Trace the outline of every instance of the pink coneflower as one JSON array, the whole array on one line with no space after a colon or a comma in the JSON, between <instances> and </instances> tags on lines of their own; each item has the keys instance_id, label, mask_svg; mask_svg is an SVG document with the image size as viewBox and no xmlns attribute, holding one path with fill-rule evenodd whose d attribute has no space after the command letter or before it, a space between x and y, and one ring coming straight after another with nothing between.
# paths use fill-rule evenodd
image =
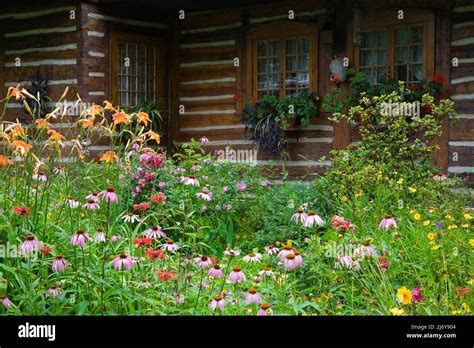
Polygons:
<instances>
[{"instance_id":1,"label":"pink coneflower","mask_svg":"<svg viewBox=\"0 0 474 348\"><path fill-rule=\"evenodd\" d=\"M266 249L265 247L265 253L266 253L271 256L277 255L279 252L281 250L273 245L269 245Z\"/></svg>"},{"instance_id":2,"label":"pink coneflower","mask_svg":"<svg viewBox=\"0 0 474 348\"><path fill-rule=\"evenodd\" d=\"M228 186L224 186L223 189L223 191L224 193L228 191L229 189L229 187Z\"/></svg>"},{"instance_id":3,"label":"pink coneflower","mask_svg":"<svg viewBox=\"0 0 474 348\"><path fill-rule=\"evenodd\" d=\"M100 199L99 194L100 193L95 192L93 192L87 196L86 197L87 200L90 201L99 202Z\"/></svg>"},{"instance_id":4,"label":"pink coneflower","mask_svg":"<svg viewBox=\"0 0 474 348\"><path fill-rule=\"evenodd\" d=\"M433 176L433 179L436 180L444 180L448 179L448 176L442 173L440 173L438 174Z\"/></svg>"},{"instance_id":5,"label":"pink coneflower","mask_svg":"<svg viewBox=\"0 0 474 348\"><path fill-rule=\"evenodd\" d=\"M228 211L232 210L233 206L231 204L227 204L223 206L224 209Z\"/></svg>"},{"instance_id":6,"label":"pink coneflower","mask_svg":"<svg viewBox=\"0 0 474 348\"><path fill-rule=\"evenodd\" d=\"M263 181L262 182L261 180L260 185L264 187L268 187L269 186L269 182L265 180Z\"/></svg>"},{"instance_id":7,"label":"pink coneflower","mask_svg":"<svg viewBox=\"0 0 474 348\"><path fill-rule=\"evenodd\" d=\"M307 215L304 211L304 209L300 207L301 208L298 208L297 212L292 216L291 220L297 223L300 222L303 224L307 216Z\"/></svg>"},{"instance_id":8,"label":"pink coneflower","mask_svg":"<svg viewBox=\"0 0 474 348\"><path fill-rule=\"evenodd\" d=\"M46 182L47 180L47 176L42 172L40 171L38 172L34 174L33 173L32 179L36 181L41 181Z\"/></svg>"},{"instance_id":9,"label":"pink coneflower","mask_svg":"<svg viewBox=\"0 0 474 348\"><path fill-rule=\"evenodd\" d=\"M77 200L73 198L69 198L71 197L67 198L67 202L70 208L73 209L78 208L80 206L80 202Z\"/></svg>"},{"instance_id":10,"label":"pink coneflower","mask_svg":"<svg viewBox=\"0 0 474 348\"><path fill-rule=\"evenodd\" d=\"M12 302L7 298L9 297L4 296L0 296L0 303L1 301L5 308L6 309L8 310L12 304Z\"/></svg>"},{"instance_id":11,"label":"pink coneflower","mask_svg":"<svg viewBox=\"0 0 474 348\"><path fill-rule=\"evenodd\" d=\"M336 262L336 267L342 267L347 269L351 269L357 271L361 269L360 265L358 260L354 260L351 256L347 255L343 255L336 258L337 264Z\"/></svg>"},{"instance_id":12,"label":"pink coneflower","mask_svg":"<svg viewBox=\"0 0 474 348\"><path fill-rule=\"evenodd\" d=\"M97 242L105 242L105 234L103 230L101 229L97 229L94 237L94 241Z\"/></svg>"},{"instance_id":13,"label":"pink coneflower","mask_svg":"<svg viewBox=\"0 0 474 348\"><path fill-rule=\"evenodd\" d=\"M397 229L397 224L394 218L390 215L385 215L385 217L381 220L379 224L379 228L384 230L388 230L391 228Z\"/></svg>"},{"instance_id":14,"label":"pink coneflower","mask_svg":"<svg viewBox=\"0 0 474 348\"><path fill-rule=\"evenodd\" d=\"M208 188L206 187L205 187L201 190L203 191L198 193L197 192L196 197L205 201L211 201L213 196L212 192L209 192Z\"/></svg>"},{"instance_id":15,"label":"pink coneflower","mask_svg":"<svg viewBox=\"0 0 474 348\"><path fill-rule=\"evenodd\" d=\"M315 224L319 226L322 226L324 223L324 221L317 215L315 211L311 210L310 210L304 220L303 225L305 227L311 227Z\"/></svg>"},{"instance_id":16,"label":"pink coneflower","mask_svg":"<svg viewBox=\"0 0 474 348\"><path fill-rule=\"evenodd\" d=\"M250 288L247 293L245 299L247 305L255 304L259 304L262 302L262 298L260 294L258 293L256 288Z\"/></svg>"},{"instance_id":17,"label":"pink coneflower","mask_svg":"<svg viewBox=\"0 0 474 348\"><path fill-rule=\"evenodd\" d=\"M212 264L212 260L208 257L204 255L203 256L195 258L195 262L201 269L205 269L209 268Z\"/></svg>"},{"instance_id":18,"label":"pink coneflower","mask_svg":"<svg viewBox=\"0 0 474 348\"><path fill-rule=\"evenodd\" d=\"M183 177L180 181L186 185L197 186L199 186L199 182L195 175L190 175L186 177Z\"/></svg>"},{"instance_id":19,"label":"pink coneflower","mask_svg":"<svg viewBox=\"0 0 474 348\"><path fill-rule=\"evenodd\" d=\"M374 245L358 245L354 250L354 256L357 257L366 258L377 257L378 255Z\"/></svg>"},{"instance_id":20,"label":"pink coneflower","mask_svg":"<svg viewBox=\"0 0 474 348\"><path fill-rule=\"evenodd\" d=\"M66 267L71 264L65 259L64 259L62 255L57 255L53 261L52 266L52 271L55 272L64 272L65 268Z\"/></svg>"},{"instance_id":21,"label":"pink coneflower","mask_svg":"<svg viewBox=\"0 0 474 348\"><path fill-rule=\"evenodd\" d=\"M150 282L146 278L142 280L138 285L139 287L144 288L150 288L151 286Z\"/></svg>"},{"instance_id":22,"label":"pink coneflower","mask_svg":"<svg viewBox=\"0 0 474 348\"><path fill-rule=\"evenodd\" d=\"M294 250L295 259L294 259L297 264L297 267L301 266L303 263L303 259L301 254L298 250Z\"/></svg>"},{"instance_id":23,"label":"pink coneflower","mask_svg":"<svg viewBox=\"0 0 474 348\"><path fill-rule=\"evenodd\" d=\"M232 284L235 284L240 282L244 282L246 279L245 275L242 271L240 266L233 266L232 269L232 271L229 276L229 279Z\"/></svg>"},{"instance_id":24,"label":"pink coneflower","mask_svg":"<svg viewBox=\"0 0 474 348\"><path fill-rule=\"evenodd\" d=\"M293 254L293 249L291 245L284 245L282 250L278 253L278 258L283 262L288 254Z\"/></svg>"},{"instance_id":25,"label":"pink coneflower","mask_svg":"<svg viewBox=\"0 0 474 348\"><path fill-rule=\"evenodd\" d=\"M195 163L191 166L191 170L196 171L200 169L201 167L198 162L193 162Z\"/></svg>"},{"instance_id":26,"label":"pink coneflower","mask_svg":"<svg viewBox=\"0 0 474 348\"><path fill-rule=\"evenodd\" d=\"M179 248L179 246L172 240L168 240L167 242L163 244L162 249L169 252L173 252L178 250Z\"/></svg>"},{"instance_id":27,"label":"pink coneflower","mask_svg":"<svg viewBox=\"0 0 474 348\"><path fill-rule=\"evenodd\" d=\"M30 234L26 238L21 247L22 254L28 254L32 252L33 251L37 251L41 250L42 246L40 242L36 240L34 236Z\"/></svg>"},{"instance_id":28,"label":"pink coneflower","mask_svg":"<svg viewBox=\"0 0 474 348\"><path fill-rule=\"evenodd\" d=\"M246 184L243 182L241 182L236 185L236 186L238 190L243 191L247 188Z\"/></svg>"},{"instance_id":29,"label":"pink coneflower","mask_svg":"<svg viewBox=\"0 0 474 348\"><path fill-rule=\"evenodd\" d=\"M226 255L234 257L238 256L240 253L241 252L237 249L230 249L230 247L227 247L225 251L224 250L224 255Z\"/></svg>"},{"instance_id":30,"label":"pink coneflower","mask_svg":"<svg viewBox=\"0 0 474 348\"><path fill-rule=\"evenodd\" d=\"M260 278L267 277L271 277L269 278L275 279L275 274L270 267L266 266L259 272L259 273Z\"/></svg>"},{"instance_id":31,"label":"pink coneflower","mask_svg":"<svg viewBox=\"0 0 474 348\"><path fill-rule=\"evenodd\" d=\"M158 186L161 190L162 189L166 186L166 183L164 182L159 182ZM161 193L160 191L159 195Z\"/></svg>"},{"instance_id":32,"label":"pink coneflower","mask_svg":"<svg viewBox=\"0 0 474 348\"><path fill-rule=\"evenodd\" d=\"M76 246L83 248L86 241L90 241L91 239L87 233L84 230L78 229L74 235L72 236L70 241L71 245Z\"/></svg>"},{"instance_id":33,"label":"pink coneflower","mask_svg":"<svg viewBox=\"0 0 474 348\"><path fill-rule=\"evenodd\" d=\"M121 269L131 270L132 267L134 263L131 257L128 256L124 253L122 253L112 261L114 269L118 271L123 270Z\"/></svg>"},{"instance_id":34,"label":"pink coneflower","mask_svg":"<svg viewBox=\"0 0 474 348\"><path fill-rule=\"evenodd\" d=\"M208 275L215 278L221 278L223 277L223 273L219 265L217 264L216 264L209 270Z\"/></svg>"},{"instance_id":35,"label":"pink coneflower","mask_svg":"<svg viewBox=\"0 0 474 348\"><path fill-rule=\"evenodd\" d=\"M133 223L139 221L139 216L135 214L131 213L126 214L122 215L121 219L125 222L128 223Z\"/></svg>"},{"instance_id":36,"label":"pink coneflower","mask_svg":"<svg viewBox=\"0 0 474 348\"><path fill-rule=\"evenodd\" d=\"M204 136L200 138L199 141L202 145L203 144L209 142L209 139L205 136Z\"/></svg>"},{"instance_id":37,"label":"pink coneflower","mask_svg":"<svg viewBox=\"0 0 474 348\"><path fill-rule=\"evenodd\" d=\"M87 200L89 201L85 204L83 206L84 209L93 210L99 209L100 207L96 201L94 200Z\"/></svg>"},{"instance_id":38,"label":"pink coneflower","mask_svg":"<svg viewBox=\"0 0 474 348\"><path fill-rule=\"evenodd\" d=\"M257 316L272 316L273 314L273 312L269 304L261 304L260 307L259 311L257 312Z\"/></svg>"},{"instance_id":39,"label":"pink coneflower","mask_svg":"<svg viewBox=\"0 0 474 348\"><path fill-rule=\"evenodd\" d=\"M296 259L296 255L292 253L287 255L286 256L284 262L283 260L283 265L286 270L289 271L296 269L299 265L297 260Z\"/></svg>"},{"instance_id":40,"label":"pink coneflower","mask_svg":"<svg viewBox=\"0 0 474 348\"><path fill-rule=\"evenodd\" d=\"M56 285L52 286L46 291L45 297L57 297L60 293L61 292L60 288Z\"/></svg>"},{"instance_id":41,"label":"pink coneflower","mask_svg":"<svg viewBox=\"0 0 474 348\"><path fill-rule=\"evenodd\" d=\"M161 230L161 227L157 226L152 226L151 228L146 230L145 233L146 237L152 239L158 239L163 238L167 236L166 233Z\"/></svg>"},{"instance_id":42,"label":"pink coneflower","mask_svg":"<svg viewBox=\"0 0 474 348\"><path fill-rule=\"evenodd\" d=\"M224 311L227 302L226 301L224 298L218 295L217 295L212 298L212 299L209 306L212 311L215 311L217 307L220 311Z\"/></svg>"},{"instance_id":43,"label":"pink coneflower","mask_svg":"<svg viewBox=\"0 0 474 348\"><path fill-rule=\"evenodd\" d=\"M58 167L54 167L53 170L53 174L55 175L59 175L64 173L65 172L64 168Z\"/></svg>"},{"instance_id":44,"label":"pink coneflower","mask_svg":"<svg viewBox=\"0 0 474 348\"><path fill-rule=\"evenodd\" d=\"M335 215L331 218L331 225L334 230L339 231L343 231L348 228L346 221L343 217Z\"/></svg>"},{"instance_id":45,"label":"pink coneflower","mask_svg":"<svg viewBox=\"0 0 474 348\"><path fill-rule=\"evenodd\" d=\"M103 200L104 200L107 202L114 203L118 203L118 197L113 186L108 186L107 188L99 193L98 196L101 196Z\"/></svg>"},{"instance_id":46,"label":"pink coneflower","mask_svg":"<svg viewBox=\"0 0 474 348\"><path fill-rule=\"evenodd\" d=\"M114 243L118 242L121 238L121 237L116 235L112 235L111 238L111 242Z\"/></svg>"},{"instance_id":47,"label":"pink coneflower","mask_svg":"<svg viewBox=\"0 0 474 348\"><path fill-rule=\"evenodd\" d=\"M263 256L259 253L253 253L253 252L243 257L243 259L245 262L256 263L261 261L262 257Z\"/></svg>"},{"instance_id":48,"label":"pink coneflower","mask_svg":"<svg viewBox=\"0 0 474 348\"><path fill-rule=\"evenodd\" d=\"M412 303L419 302L423 302L423 300L424 300L420 290L418 287L417 287L412 290Z\"/></svg>"}]
</instances>

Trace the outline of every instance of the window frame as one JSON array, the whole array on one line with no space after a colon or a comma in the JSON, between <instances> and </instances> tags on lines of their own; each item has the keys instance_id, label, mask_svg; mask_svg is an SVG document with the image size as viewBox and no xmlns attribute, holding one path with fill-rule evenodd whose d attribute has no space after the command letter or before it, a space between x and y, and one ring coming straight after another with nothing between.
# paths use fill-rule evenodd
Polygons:
<instances>
[{"instance_id":1,"label":"window frame","mask_svg":"<svg viewBox=\"0 0 474 348\"><path fill-rule=\"evenodd\" d=\"M434 76L435 69L434 54L429 52L434 52L435 46L435 13L430 10L425 10L403 9L404 19L400 21L397 17L397 11L400 9L370 9L362 18L362 28L361 32L368 31L387 30L387 55L386 72L387 80L394 79L394 54L395 50L394 39L394 33L397 28L404 28L414 26L423 26L422 75L422 79L426 79ZM354 46L354 66L357 72L359 72L360 62L360 54L361 50L359 46Z\"/></svg>"},{"instance_id":2,"label":"window frame","mask_svg":"<svg viewBox=\"0 0 474 348\"><path fill-rule=\"evenodd\" d=\"M246 94L256 99L257 95L257 41L262 40L280 40L284 45L280 44L279 85L279 99L285 98L285 91L284 84L286 69L286 39L301 38L306 36L309 40L309 67L308 71L309 77L309 84L308 93L316 93L318 89L318 32L316 23L290 22L286 21L276 21L271 23L256 26L248 30L246 34L247 48L247 65L246 84L249 88Z\"/></svg>"},{"instance_id":3,"label":"window frame","mask_svg":"<svg viewBox=\"0 0 474 348\"><path fill-rule=\"evenodd\" d=\"M109 80L110 86L109 94L113 103L118 105L119 81L119 67L118 63L119 59L119 44L130 44L151 46L155 48L155 101L159 102L166 99L166 86L167 62L167 48L165 44L165 40L161 38L147 35L116 32L111 32L109 42L109 53L110 51L109 68L110 76ZM131 106L123 106L127 108Z\"/></svg>"}]
</instances>

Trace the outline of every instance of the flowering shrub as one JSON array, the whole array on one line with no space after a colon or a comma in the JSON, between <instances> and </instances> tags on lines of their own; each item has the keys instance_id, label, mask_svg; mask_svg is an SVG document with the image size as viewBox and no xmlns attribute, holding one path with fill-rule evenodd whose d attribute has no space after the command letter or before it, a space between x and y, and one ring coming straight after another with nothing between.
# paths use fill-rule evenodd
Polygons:
<instances>
[{"instance_id":1,"label":"flowering shrub","mask_svg":"<svg viewBox=\"0 0 474 348\"><path fill-rule=\"evenodd\" d=\"M159 135L147 127L153 120L140 111L129 114L107 102L87 108L77 123L80 128L60 133L50 121L62 117L56 110L40 118L28 131L20 123L3 121L4 146L0 162L0 182L4 188L0 193L0 238L2 249L0 268L0 310L2 314L61 315L101 314L160 315L199 315L378 314L466 314L470 311L468 295L472 282L467 261L474 243L469 234L472 229L472 216L460 206L421 206L419 198L407 202L404 207L388 216L381 212L391 206L379 200L372 205L367 195L352 196L348 199L334 199L327 194L327 178L307 184L276 181L262 176L257 168L241 164L225 163L204 152L197 142L183 145L181 151L171 156L157 149ZM111 138L111 149L94 162L86 156L84 142L97 140L97 134ZM10 90L5 102L13 97L21 101L34 97L17 88ZM62 164L66 154L69 160L67 165Z\"/></svg>"}]
</instances>

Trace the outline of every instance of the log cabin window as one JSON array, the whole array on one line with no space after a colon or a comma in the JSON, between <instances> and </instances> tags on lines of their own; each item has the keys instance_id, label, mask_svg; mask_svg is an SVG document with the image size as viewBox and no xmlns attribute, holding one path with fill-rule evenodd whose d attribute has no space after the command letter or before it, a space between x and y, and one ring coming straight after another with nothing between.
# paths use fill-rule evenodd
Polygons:
<instances>
[{"instance_id":1,"label":"log cabin window","mask_svg":"<svg viewBox=\"0 0 474 348\"><path fill-rule=\"evenodd\" d=\"M251 62L247 74L252 90L251 95L258 98L267 95L271 95L281 98L294 96L304 92L316 92L316 71L317 53L315 28L311 25L298 23L291 25L284 23L284 29L270 25L252 29L248 34L248 56Z\"/></svg>"},{"instance_id":2,"label":"log cabin window","mask_svg":"<svg viewBox=\"0 0 474 348\"><path fill-rule=\"evenodd\" d=\"M150 101L160 99L164 94L164 72L166 68L164 47L161 40L143 35L139 35L111 33L110 49L111 53L111 59L110 63L111 71L111 90L112 100L117 104L123 107L133 107L144 101Z\"/></svg>"},{"instance_id":3,"label":"log cabin window","mask_svg":"<svg viewBox=\"0 0 474 348\"><path fill-rule=\"evenodd\" d=\"M411 83L418 82L433 75L434 66L432 55L434 44L434 16L428 12L419 12L414 11L405 11L405 20L387 20L387 17L393 19L393 12L374 15L366 17L363 21L363 27L360 47L356 48L355 56L357 69L364 72L368 81L373 84L377 84L387 80L393 79Z\"/></svg>"}]
</instances>

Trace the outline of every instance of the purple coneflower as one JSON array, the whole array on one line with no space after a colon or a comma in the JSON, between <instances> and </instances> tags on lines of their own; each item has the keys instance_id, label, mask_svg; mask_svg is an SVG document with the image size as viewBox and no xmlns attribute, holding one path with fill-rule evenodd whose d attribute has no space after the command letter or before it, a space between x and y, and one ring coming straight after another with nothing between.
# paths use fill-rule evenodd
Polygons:
<instances>
[{"instance_id":1,"label":"purple coneflower","mask_svg":"<svg viewBox=\"0 0 474 348\"><path fill-rule=\"evenodd\" d=\"M133 262L132 258L128 256L124 253L122 253L112 261L114 269L118 271L123 270L121 269L131 270L132 267L134 262Z\"/></svg>"},{"instance_id":2,"label":"purple coneflower","mask_svg":"<svg viewBox=\"0 0 474 348\"><path fill-rule=\"evenodd\" d=\"M172 240L168 240L167 242L163 244L162 249L166 251L173 252L178 250L179 248L179 246Z\"/></svg>"},{"instance_id":3,"label":"purple coneflower","mask_svg":"<svg viewBox=\"0 0 474 348\"><path fill-rule=\"evenodd\" d=\"M377 257L378 255L374 245L359 245L354 251L354 256L358 257L365 258Z\"/></svg>"},{"instance_id":4,"label":"purple coneflower","mask_svg":"<svg viewBox=\"0 0 474 348\"><path fill-rule=\"evenodd\" d=\"M275 274L270 267L266 266L259 272L259 273L260 278L267 277L271 277L269 278L275 279Z\"/></svg>"},{"instance_id":5,"label":"purple coneflower","mask_svg":"<svg viewBox=\"0 0 474 348\"><path fill-rule=\"evenodd\" d=\"M91 199L87 201L87 203L83 205L83 207L84 209L93 210L99 209L100 207L96 201Z\"/></svg>"},{"instance_id":6,"label":"purple coneflower","mask_svg":"<svg viewBox=\"0 0 474 348\"><path fill-rule=\"evenodd\" d=\"M195 262L201 269L205 269L209 268L212 264L212 260L208 257L204 255L196 258L195 257Z\"/></svg>"},{"instance_id":7,"label":"purple coneflower","mask_svg":"<svg viewBox=\"0 0 474 348\"><path fill-rule=\"evenodd\" d=\"M33 173L32 179L36 181L41 181L46 182L47 180L47 176L42 172L40 171L38 172L34 174Z\"/></svg>"},{"instance_id":8,"label":"purple coneflower","mask_svg":"<svg viewBox=\"0 0 474 348\"><path fill-rule=\"evenodd\" d=\"M61 292L60 288L56 285L52 286L46 291L45 297L57 297L60 293Z\"/></svg>"},{"instance_id":9,"label":"purple coneflower","mask_svg":"<svg viewBox=\"0 0 474 348\"><path fill-rule=\"evenodd\" d=\"M324 221L317 215L315 211L311 210L310 210L304 220L303 225L305 227L311 227L315 224L319 226L320 226L324 224Z\"/></svg>"},{"instance_id":10,"label":"purple coneflower","mask_svg":"<svg viewBox=\"0 0 474 348\"><path fill-rule=\"evenodd\" d=\"M265 253L266 253L271 256L277 255L279 252L280 251L279 248L278 248L273 245L269 245L266 249L265 247Z\"/></svg>"},{"instance_id":11,"label":"purple coneflower","mask_svg":"<svg viewBox=\"0 0 474 348\"><path fill-rule=\"evenodd\" d=\"M205 136L204 136L200 138L199 141L202 145L203 144L209 142L209 139Z\"/></svg>"},{"instance_id":12,"label":"purple coneflower","mask_svg":"<svg viewBox=\"0 0 474 348\"><path fill-rule=\"evenodd\" d=\"M71 245L76 246L83 248L86 241L90 241L91 239L87 233L84 230L78 229L74 235L72 236L70 241Z\"/></svg>"},{"instance_id":13,"label":"purple coneflower","mask_svg":"<svg viewBox=\"0 0 474 348\"><path fill-rule=\"evenodd\" d=\"M243 257L243 260L246 262L255 263L260 262L261 258L262 260L262 255L259 253L253 253L253 252Z\"/></svg>"},{"instance_id":14,"label":"purple coneflower","mask_svg":"<svg viewBox=\"0 0 474 348\"><path fill-rule=\"evenodd\" d=\"M209 192L208 188L206 187L205 187L201 190L203 191L198 193L197 192L196 197L205 201L211 201L213 196L212 192Z\"/></svg>"},{"instance_id":15,"label":"purple coneflower","mask_svg":"<svg viewBox=\"0 0 474 348\"><path fill-rule=\"evenodd\" d=\"M64 168L58 167L54 167L53 170L53 174L55 175L59 175L64 173L65 172Z\"/></svg>"},{"instance_id":16,"label":"purple coneflower","mask_svg":"<svg viewBox=\"0 0 474 348\"><path fill-rule=\"evenodd\" d=\"M221 278L223 277L223 273L219 265L218 264L214 264L212 268L209 269L208 275L215 278Z\"/></svg>"},{"instance_id":17,"label":"purple coneflower","mask_svg":"<svg viewBox=\"0 0 474 348\"><path fill-rule=\"evenodd\" d=\"M94 241L97 242L105 242L105 235L103 230L101 229L97 229L94 237Z\"/></svg>"},{"instance_id":18,"label":"purple coneflower","mask_svg":"<svg viewBox=\"0 0 474 348\"><path fill-rule=\"evenodd\" d=\"M383 219L380 221L379 226L380 229L387 230L391 228L397 229L397 224L395 220L395 218L390 215L385 215Z\"/></svg>"},{"instance_id":19,"label":"purple coneflower","mask_svg":"<svg viewBox=\"0 0 474 348\"><path fill-rule=\"evenodd\" d=\"M304 209L300 207L301 208L298 208L297 212L292 216L291 220L297 223L300 222L303 224L307 216L307 215L304 211Z\"/></svg>"},{"instance_id":20,"label":"purple coneflower","mask_svg":"<svg viewBox=\"0 0 474 348\"><path fill-rule=\"evenodd\" d=\"M212 299L209 306L212 311L215 311L217 307L220 311L224 311L227 302L226 301L224 298L218 295L217 295L212 298Z\"/></svg>"},{"instance_id":21,"label":"purple coneflower","mask_svg":"<svg viewBox=\"0 0 474 348\"><path fill-rule=\"evenodd\" d=\"M223 206L224 209L228 211L232 210L233 206L231 204L227 204Z\"/></svg>"},{"instance_id":22,"label":"purple coneflower","mask_svg":"<svg viewBox=\"0 0 474 348\"><path fill-rule=\"evenodd\" d=\"M230 249L230 247L227 247L225 251L224 250L224 254L230 256L235 257L239 255L240 253L241 252L237 249Z\"/></svg>"},{"instance_id":23,"label":"purple coneflower","mask_svg":"<svg viewBox=\"0 0 474 348\"><path fill-rule=\"evenodd\" d=\"M163 238L167 236L166 233L161 230L160 226L152 226L151 228L146 230L145 232L146 236L146 238L154 239L158 239Z\"/></svg>"},{"instance_id":24,"label":"purple coneflower","mask_svg":"<svg viewBox=\"0 0 474 348\"><path fill-rule=\"evenodd\" d=\"M0 296L0 303L1 301L5 308L6 309L8 310L12 304L12 302L7 298L9 297L4 296Z\"/></svg>"},{"instance_id":25,"label":"purple coneflower","mask_svg":"<svg viewBox=\"0 0 474 348\"><path fill-rule=\"evenodd\" d=\"M180 181L186 185L197 186L199 186L199 182L195 175L190 175L186 177L183 177Z\"/></svg>"},{"instance_id":26,"label":"purple coneflower","mask_svg":"<svg viewBox=\"0 0 474 348\"><path fill-rule=\"evenodd\" d=\"M113 186L108 186L107 188L99 193L98 196L101 196L103 200L104 200L107 202L114 203L118 203L118 197Z\"/></svg>"},{"instance_id":27,"label":"purple coneflower","mask_svg":"<svg viewBox=\"0 0 474 348\"><path fill-rule=\"evenodd\" d=\"M196 171L200 169L201 167L198 162L193 162L195 163L191 166L191 170Z\"/></svg>"},{"instance_id":28,"label":"purple coneflower","mask_svg":"<svg viewBox=\"0 0 474 348\"><path fill-rule=\"evenodd\" d=\"M298 250L294 250L295 259L294 259L297 265L297 267L301 266L303 263L303 259L301 254Z\"/></svg>"},{"instance_id":29,"label":"purple coneflower","mask_svg":"<svg viewBox=\"0 0 474 348\"><path fill-rule=\"evenodd\" d=\"M297 260L296 259L296 255L292 253L287 255L286 256L284 261L284 268L288 271L290 271L296 269L299 265Z\"/></svg>"},{"instance_id":30,"label":"purple coneflower","mask_svg":"<svg viewBox=\"0 0 474 348\"><path fill-rule=\"evenodd\" d=\"M448 179L448 176L442 173L440 173L438 174L433 176L433 179L436 180L444 180Z\"/></svg>"},{"instance_id":31,"label":"purple coneflower","mask_svg":"<svg viewBox=\"0 0 474 348\"><path fill-rule=\"evenodd\" d=\"M127 213L129 214L124 214L121 218L124 222L129 223L133 223L139 221L139 216L135 214L131 213Z\"/></svg>"},{"instance_id":32,"label":"purple coneflower","mask_svg":"<svg viewBox=\"0 0 474 348\"><path fill-rule=\"evenodd\" d=\"M26 238L21 247L22 254L28 254L32 252L33 251L39 251L42 247L41 243L32 235L30 233Z\"/></svg>"},{"instance_id":33,"label":"purple coneflower","mask_svg":"<svg viewBox=\"0 0 474 348\"><path fill-rule=\"evenodd\" d=\"M261 304L260 307L259 311L257 312L257 316L272 316L273 314L273 312L269 304Z\"/></svg>"},{"instance_id":34,"label":"purple coneflower","mask_svg":"<svg viewBox=\"0 0 474 348\"><path fill-rule=\"evenodd\" d=\"M232 284L235 284L241 282L243 282L247 279L242 271L240 266L233 266L232 269L232 271L229 276L229 279Z\"/></svg>"},{"instance_id":35,"label":"purple coneflower","mask_svg":"<svg viewBox=\"0 0 474 348\"><path fill-rule=\"evenodd\" d=\"M262 298L260 294L258 293L256 288L250 288L247 293L245 299L247 305L254 304L258 304L262 302Z\"/></svg>"},{"instance_id":36,"label":"purple coneflower","mask_svg":"<svg viewBox=\"0 0 474 348\"><path fill-rule=\"evenodd\" d=\"M98 201L100 200L99 193L95 192L93 192L87 196L86 195L86 199L89 201L92 200L96 202L100 202Z\"/></svg>"},{"instance_id":37,"label":"purple coneflower","mask_svg":"<svg viewBox=\"0 0 474 348\"><path fill-rule=\"evenodd\" d=\"M70 208L73 209L78 208L80 206L80 202L77 200L73 198L69 198L71 197L67 198L67 202Z\"/></svg>"},{"instance_id":38,"label":"purple coneflower","mask_svg":"<svg viewBox=\"0 0 474 348\"><path fill-rule=\"evenodd\" d=\"M293 249L291 245L284 245L282 250L278 253L278 258L283 262L288 254L293 254Z\"/></svg>"},{"instance_id":39,"label":"purple coneflower","mask_svg":"<svg viewBox=\"0 0 474 348\"><path fill-rule=\"evenodd\" d=\"M70 263L65 259L64 259L62 255L57 255L53 261L52 266L53 273L54 272L64 272L66 266L67 267Z\"/></svg>"},{"instance_id":40,"label":"purple coneflower","mask_svg":"<svg viewBox=\"0 0 474 348\"><path fill-rule=\"evenodd\" d=\"M243 182L241 182L236 185L236 186L238 190L243 191L247 188L246 184Z\"/></svg>"}]
</instances>

